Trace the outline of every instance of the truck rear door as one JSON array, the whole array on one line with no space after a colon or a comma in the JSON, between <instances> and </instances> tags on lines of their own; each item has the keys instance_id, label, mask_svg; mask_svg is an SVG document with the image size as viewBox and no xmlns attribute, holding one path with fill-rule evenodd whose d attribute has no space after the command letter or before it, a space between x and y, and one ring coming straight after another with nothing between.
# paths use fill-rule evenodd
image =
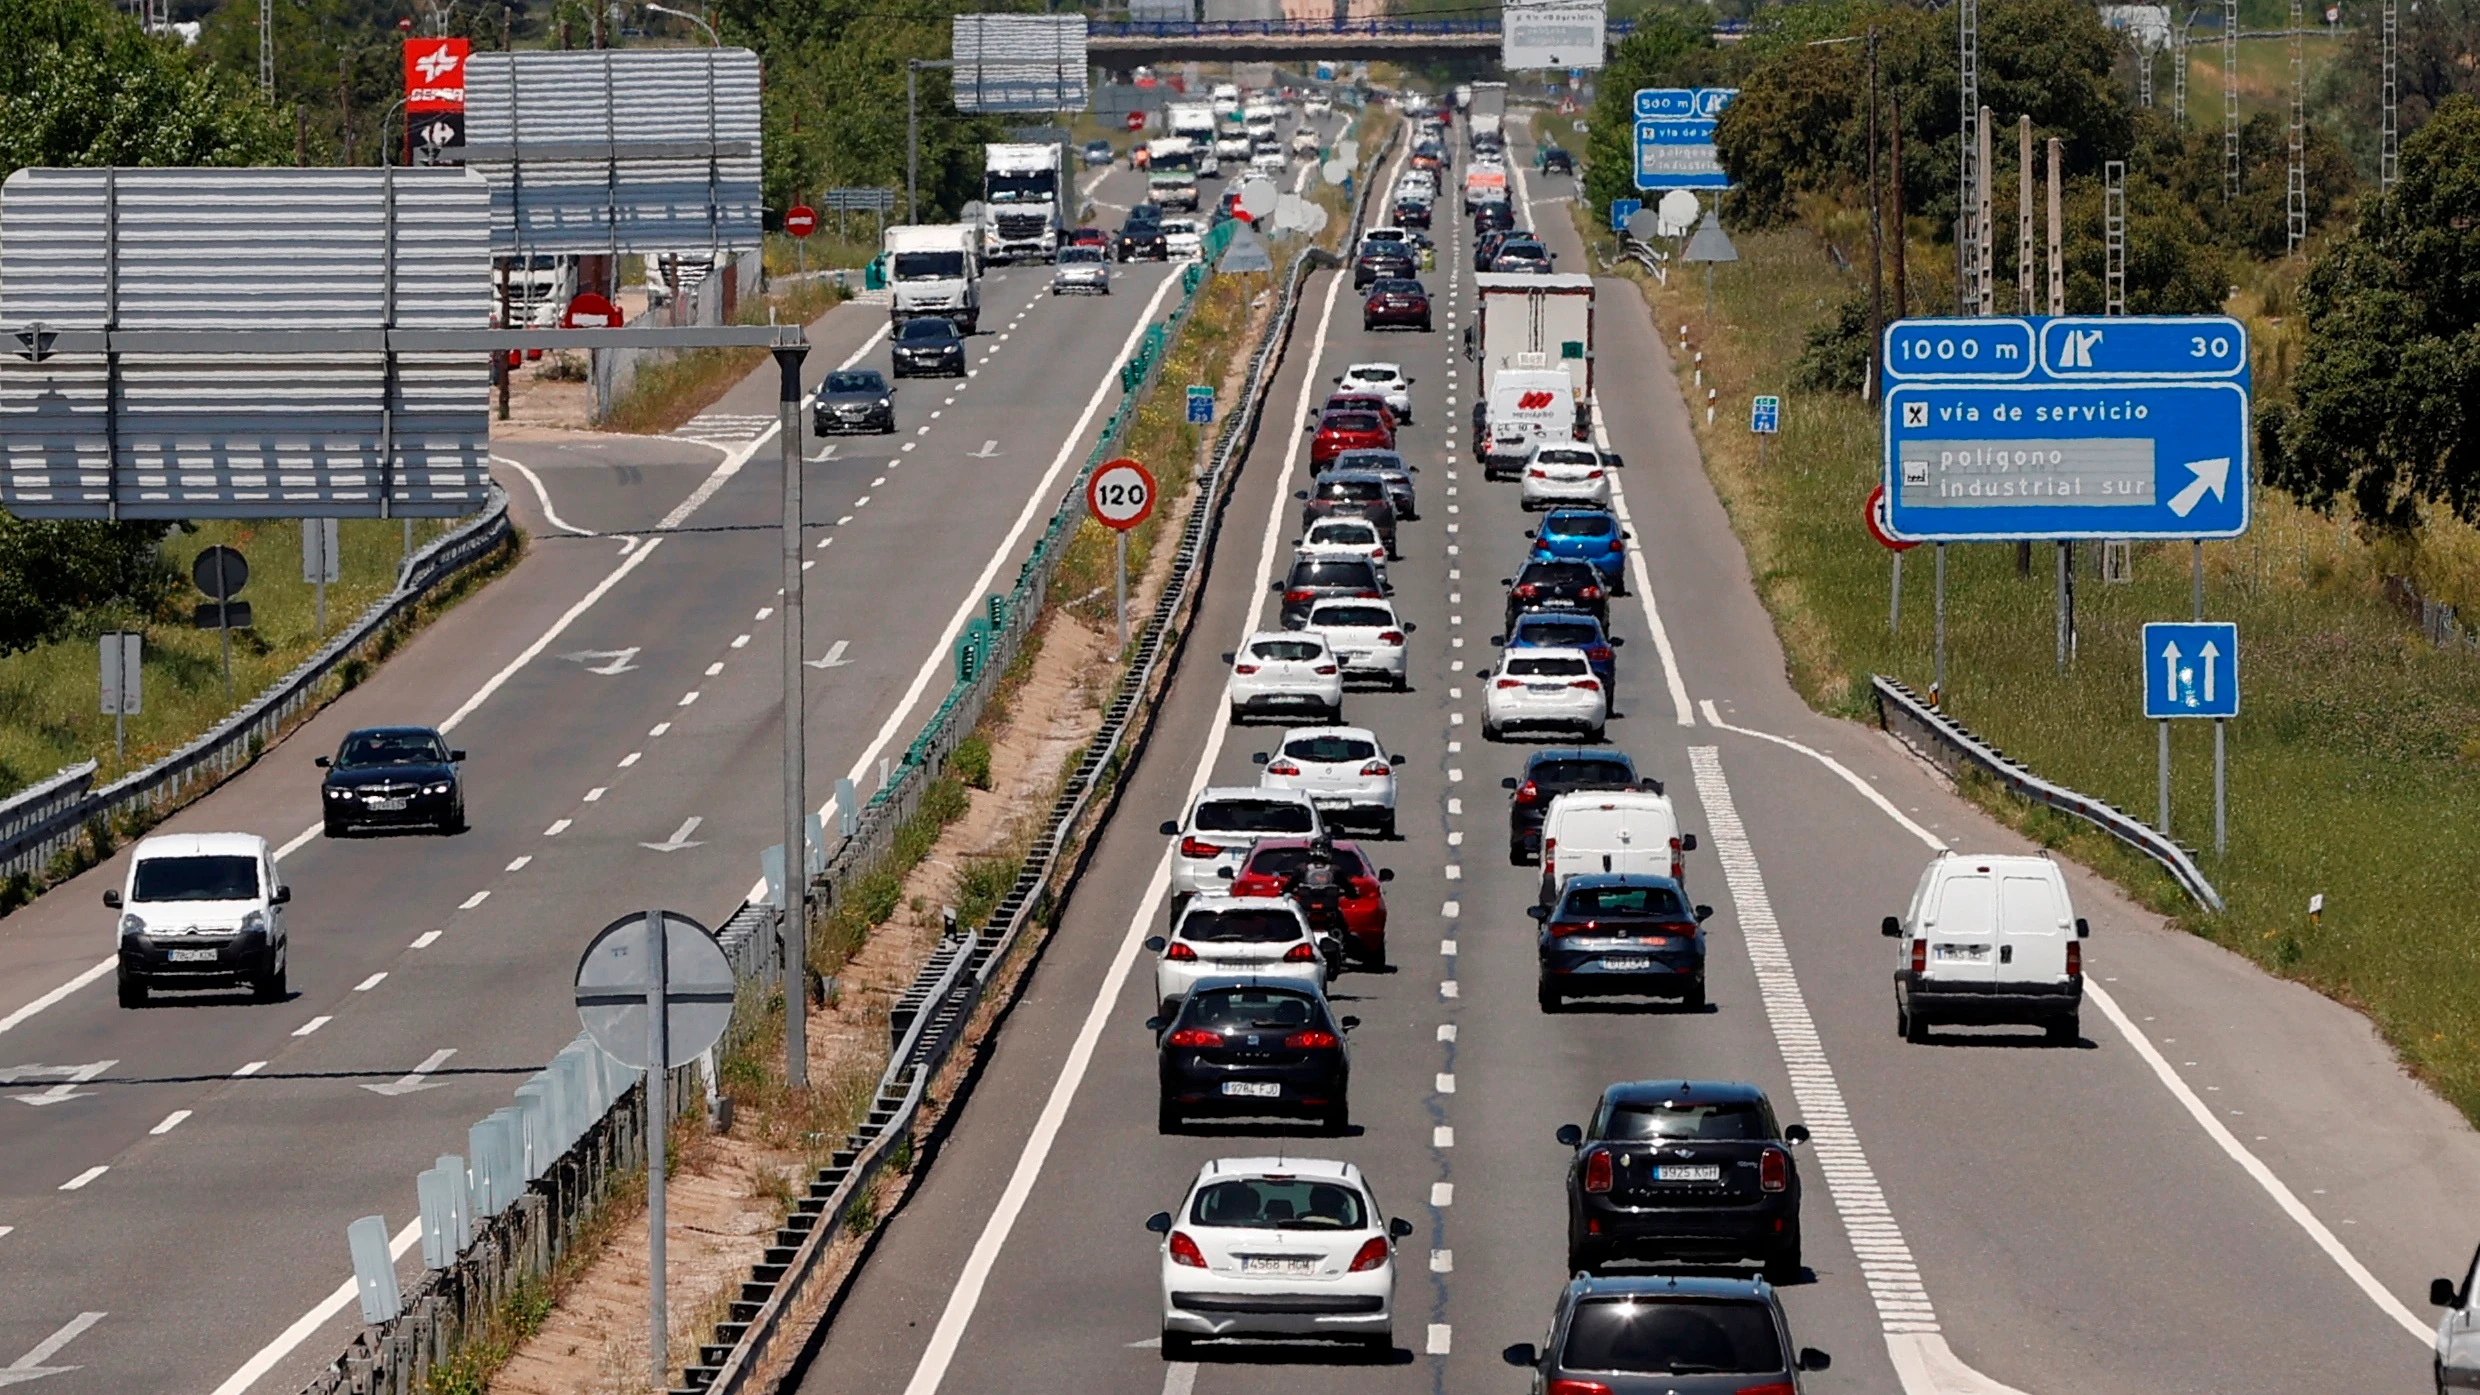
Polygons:
<instances>
[{"instance_id":1,"label":"truck rear door","mask_svg":"<svg viewBox=\"0 0 2480 1395\"><path fill-rule=\"evenodd\" d=\"M1963 867L1952 870L1944 879L1925 937L1928 941L1927 973L1931 978L1955 982L1993 983L1997 980L1998 883L1988 867Z\"/></svg>"},{"instance_id":2,"label":"truck rear door","mask_svg":"<svg viewBox=\"0 0 2480 1395\"><path fill-rule=\"evenodd\" d=\"M2056 981L2066 976L2065 947L2072 930L2061 890L2044 869L2007 870L1997 881L2000 932L1994 976L1999 981Z\"/></svg>"}]
</instances>

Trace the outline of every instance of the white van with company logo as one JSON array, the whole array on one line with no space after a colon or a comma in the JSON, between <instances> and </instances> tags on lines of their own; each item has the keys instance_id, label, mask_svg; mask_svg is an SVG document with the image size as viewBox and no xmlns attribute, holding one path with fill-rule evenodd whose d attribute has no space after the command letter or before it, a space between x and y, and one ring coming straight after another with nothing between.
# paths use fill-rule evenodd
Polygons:
<instances>
[{"instance_id":1,"label":"white van with company logo","mask_svg":"<svg viewBox=\"0 0 2480 1395\"><path fill-rule=\"evenodd\" d=\"M1549 805L1542 824L1540 905L1555 905L1567 878L1581 874L1649 875L1667 877L1684 884L1685 854L1698 846L1694 833L1681 833L1674 807L1667 795L1646 790L1582 790L1559 795Z\"/></svg>"},{"instance_id":2,"label":"white van with company logo","mask_svg":"<svg viewBox=\"0 0 2480 1395\"><path fill-rule=\"evenodd\" d=\"M1499 369L1490 379L1481 452L1485 478L1507 477L1520 468L1538 442L1574 440L1577 413L1573 385L1567 373L1558 369Z\"/></svg>"},{"instance_id":3,"label":"white van with company logo","mask_svg":"<svg viewBox=\"0 0 2480 1395\"><path fill-rule=\"evenodd\" d=\"M2090 933L2086 922L2076 916L2059 866L2046 856L1956 854L1939 854L1925 869L1905 915L1885 917L1881 933L1901 941L1895 980L1899 1032L1910 1042L1923 1042L1932 1025L2021 1023L2044 1026L2052 1043L2072 1045L2080 1039L2080 1008L2083 986L2081 941Z\"/></svg>"},{"instance_id":4,"label":"white van with company logo","mask_svg":"<svg viewBox=\"0 0 2480 1395\"><path fill-rule=\"evenodd\" d=\"M265 838L245 833L165 834L144 839L133 852L123 888L104 892L103 903L115 912L119 1002L124 1007L143 1007L151 989L247 985L260 1002L280 1001L287 993L288 943L283 916L291 890L281 883L273 851Z\"/></svg>"}]
</instances>

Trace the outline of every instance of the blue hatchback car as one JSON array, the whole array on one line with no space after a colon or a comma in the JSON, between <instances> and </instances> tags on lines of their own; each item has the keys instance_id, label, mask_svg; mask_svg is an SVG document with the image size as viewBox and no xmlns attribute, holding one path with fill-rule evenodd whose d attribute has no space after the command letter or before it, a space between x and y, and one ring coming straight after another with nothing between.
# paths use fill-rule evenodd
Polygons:
<instances>
[{"instance_id":1,"label":"blue hatchback car","mask_svg":"<svg viewBox=\"0 0 2480 1395\"><path fill-rule=\"evenodd\" d=\"M1530 560L1572 560L1592 563L1613 595L1625 595L1626 544L1629 537L1613 513L1598 508L1563 508L1550 511L1537 528L1526 533L1533 541Z\"/></svg>"},{"instance_id":2,"label":"blue hatchback car","mask_svg":"<svg viewBox=\"0 0 2480 1395\"><path fill-rule=\"evenodd\" d=\"M1568 612L1531 612L1518 617L1511 632L1501 642L1506 648L1575 648L1583 651L1596 677L1602 682L1608 704L1615 709L1618 691L1614 649L1625 641L1607 635L1601 622L1589 614Z\"/></svg>"}]
</instances>

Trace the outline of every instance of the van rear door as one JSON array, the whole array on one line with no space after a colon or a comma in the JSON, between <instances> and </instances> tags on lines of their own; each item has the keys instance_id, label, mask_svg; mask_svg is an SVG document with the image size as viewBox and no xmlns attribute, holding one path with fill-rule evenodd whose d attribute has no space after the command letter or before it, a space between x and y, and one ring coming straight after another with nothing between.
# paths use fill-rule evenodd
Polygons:
<instances>
[{"instance_id":1,"label":"van rear door","mask_svg":"<svg viewBox=\"0 0 2480 1395\"><path fill-rule=\"evenodd\" d=\"M1950 868L1938 892L1935 905L1923 936L1928 940L1928 976L1951 982L1995 983L1998 979L1998 883L1989 865L1964 865Z\"/></svg>"},{"instance_id":2,"label":"van rear door","mask_svg":"<svg viewBox=\"0 0 2480 1395\"><path fill-rule=\"evenodd\" d=\"M2003 868L1997 882L2000 935L1998 939L1996 977L1999 981L2055 982L2066 977L2066 945L2072 930L2062 890L2047 867Z\"/></svg>"}]
</instances>

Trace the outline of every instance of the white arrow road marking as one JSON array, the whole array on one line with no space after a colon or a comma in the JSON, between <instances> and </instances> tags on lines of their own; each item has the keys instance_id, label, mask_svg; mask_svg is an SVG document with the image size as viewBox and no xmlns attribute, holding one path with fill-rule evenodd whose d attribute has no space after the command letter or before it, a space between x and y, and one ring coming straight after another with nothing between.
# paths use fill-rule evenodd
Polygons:
<instances>
[{"instance_id":1,"label":"white arrow road marking","mask_svg":"<svg viewBox=\"0 0 2480 1395\"><path fill-rule=\"evenodd\" d=\"M2216 699L2216 674L2219 652L2216 644L2208 639L2198 653L2204 665L2203 700L2208 705L2213 705Z\"/></svg>"},{"instance_id":2,"label":"white arrow road marking","mask_svg":"<svg viewBox=\"0 0 2480 1395\"><path fill-rule=\"evenodd\" d=\"M2231 464L2230 457L2220 457L2184 463L2195 478L2168 501L2168 507L2174 515L2183 518L2199 503L2206 492L2210 491L2218 502L2226 497Z\"/></svg>"},{"instance_id":3,"label":"white arrow road marking","mask_svg":"<svg viewBox=\"0 0 2480 1395\"><path fill-rule=\"evenodd\" d=\"M826 655L819 660L804 661L808 666L822 670L849 665L852 661L843 657L851 641L839 640L832 645Z\"/></svg>"},{"instance_id":4,"label":"white arrow road marking","mask_svg":"<svg viewBox=\"0 0 2480 1395\"><path fill-rule=\"evenodd\" d=\"M361 1088L382 1096L396 1097L435 1087L443 1083L425 1078L440 1068L457 1051L452 1048L444 1048L434 1052L411 1072L393 1082L383 1083L364 1083Z\"/></svg>"},{"instance_id":5,"label":"white arrow road marking","mask_svg":"<svg viewBox=\"0 0 2480 1395\"><path fill-rule=\"evenodd\" d=\"M43 1091L10 1096L20 1102L39 1107L88 1096L93 1093L74 1089L75 1085L90 1080L116 1064L117 1060L105 1060L77 1066L44 1066L40 1064L0 1069L0 1084L14 1084L23 1080L62 1077L64 1082Z\"/></svg>"},{"instance_id":6,"label":"white arrow road marking","mask_svg":"<svg viewBox=\"0 0 2480 1395\"><path fill-rule=\"evenodd\" d=\"M2165 665L2166 689L2169 700L2175 704L2178 698L2181 651L2174 640L2166 642L2162 655Z\"/></svg>"},{"instance_id":7,"label":"white arrow road marking","mask_svg":"<svg viewBox=\"0 0 2480 1395\"><path fill-rule=\"evenodd\" d=\"M667 840L660 842L642 842L640 846L648 849L666 853L704 845L700 842L689 841L689 837L702 823L702 817L693 816L686 819Z\"/></svg>"},{"instance_id":8,"label":"white arrow road marking","mask_svg":"<svg viewBox=\"0 0 2480 1395\"><path fill-rule=\"evenodd\" d=\"M968 453L967 458L982 459L988 459L995 458L999 453L996 440L986 440L979 451Z\"/></svg>"},{"instance_id":9,"label":"white arrow road marking","mask_svg":"<svg viewBox=\"0 0 2480 1395\"><path fill-rule=\"evenodd\" d=\"M567 653L560 656L563 660L580 664L588 672L608 676L634 670L639 667L630 662L641 650L639 646L618 650L586 650Z\"/></svg>"},{"instance_id":10,"label":"white arrow road marking","mask_svg":"<svg viewBox=\"0 0 2480 1395\"><path fill-rule=\"evenodd\" d=\"M0 1367L0 1387L23 1383L80 1369L75 1366L47 1367L43 1364L78 1336L106 1316L105 1312L91 1311L81 1313L6 1367Z\"/></svg>"}]
</instances>

